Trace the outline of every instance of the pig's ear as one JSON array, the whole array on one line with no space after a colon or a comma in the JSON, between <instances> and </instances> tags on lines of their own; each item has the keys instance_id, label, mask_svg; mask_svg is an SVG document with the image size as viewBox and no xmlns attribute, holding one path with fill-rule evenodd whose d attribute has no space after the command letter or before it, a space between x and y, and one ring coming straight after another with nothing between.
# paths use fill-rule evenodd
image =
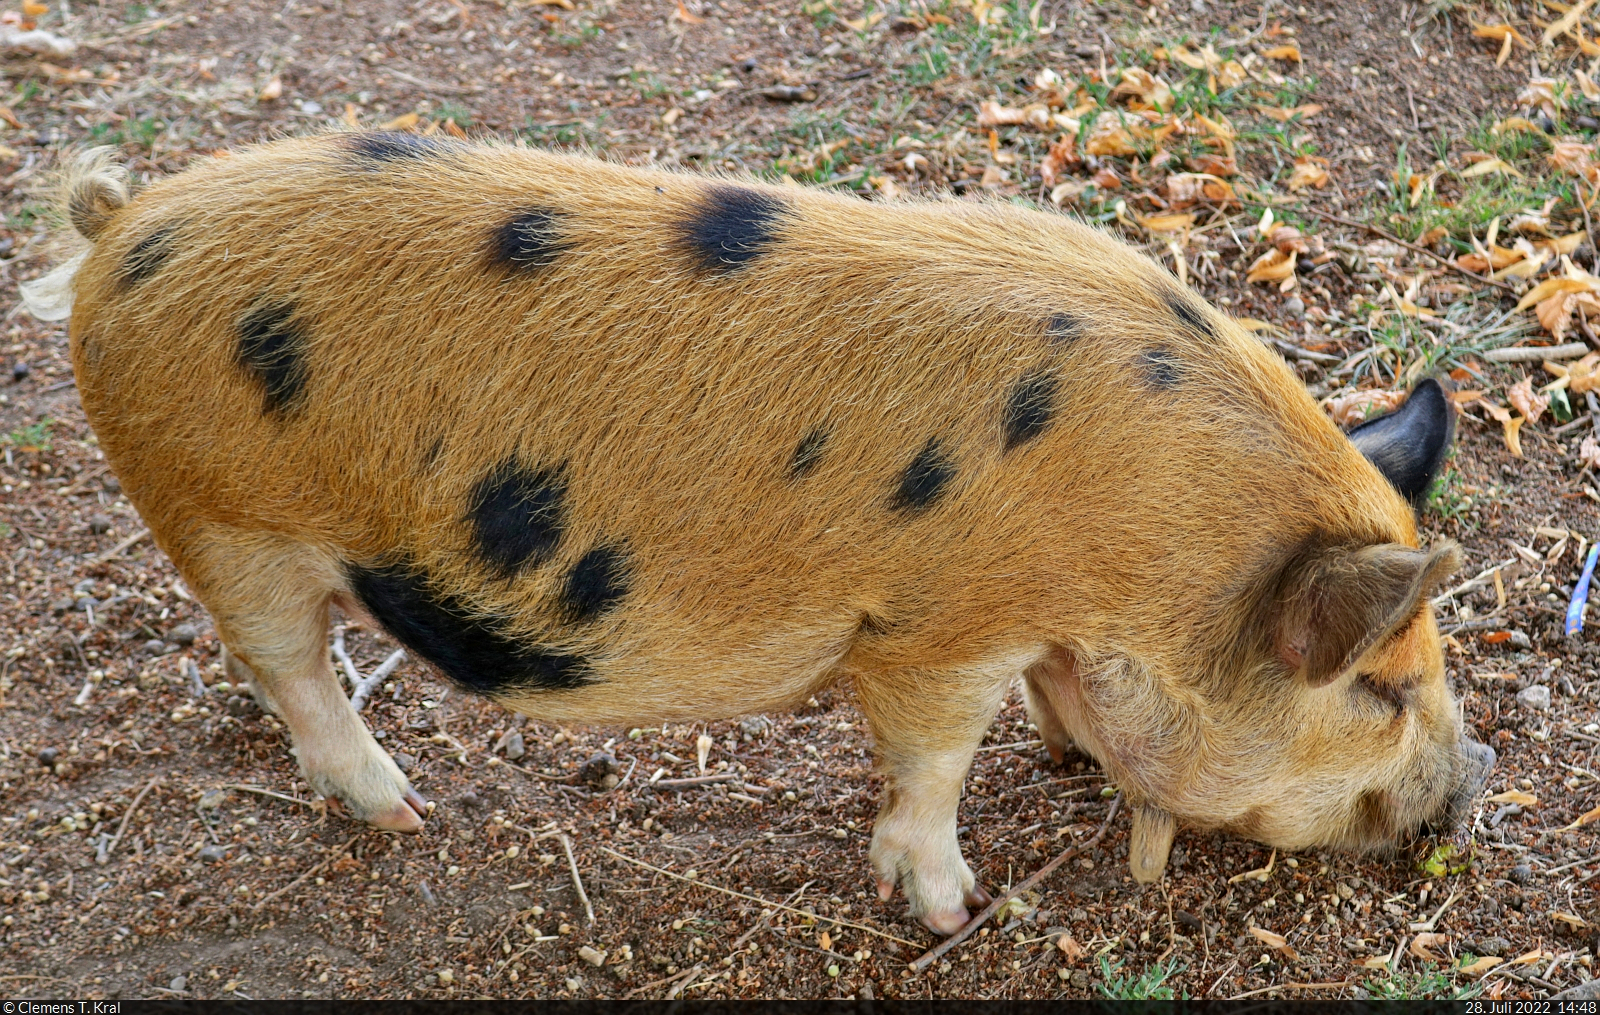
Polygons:
<instances>
[{"instance_id":1,"label":"pig's ear","mask_svg":"<svg viewBox=\"0 0 1600 1015\"><path fill-rule=\"evenodd\" d=\"M1311 686L1318 687L1333 682L1354 667L1368 650L1406 624L1460 565L1461 553L1455 544L1447 541L1426 552L1397 544L1377 544L1353 549L1341 548L1317 554L1291 568L1280 594L1276 637L1278 657Z\"/></svg>"},{"instance_id":2,"label":"pig's ear","mask_svg":"<svg viewBox=\"0 0 1600 1015\"><path fill-rule=\"evenodd\" d=\"M1455 413L1440 382L1430 377L1418 384L1400 408L1386 415L1363 423L1348 432L1348 437L1368 460L1372 462L1402 496L1416 505L1426 494L1444 461L1452 440Z\"/></svg>"}]
</instances>

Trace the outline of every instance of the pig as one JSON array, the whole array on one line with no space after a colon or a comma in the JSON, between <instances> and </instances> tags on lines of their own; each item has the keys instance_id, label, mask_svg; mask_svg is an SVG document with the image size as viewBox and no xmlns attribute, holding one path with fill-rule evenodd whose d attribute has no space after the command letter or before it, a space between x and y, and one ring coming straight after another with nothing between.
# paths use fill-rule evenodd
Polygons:
<instances>
[{"instance_id":1,"label":"pig","mask_svg":"<svg viewBox=\"0 0 1600 1015\"><path fill-rule=\"evenodd\" d=\"M125 173L104 151L85 154L64 181L67 214L86 249L25 292L39 315L66 316L81 403L124 490L219 630L229 674L285 720L306 781L350 815L384 830L417 831L429 809L343 696L326 648L332 607L367 617L454 683L545 723L621 725L723 718L792 708L830 685L847 684L868 721L884 789L868 855L882 899L901 888L914 918L949 935L990 899L961 855L956 810L974 752L1014 683L1053 759L1075 746L1100 762L1131 807L1130 868L1141 883L1160 878L1177 829L1218 830L1282 848L1382 849L1457 819L1482 786L1494 752L1465 736L1429 601L1461 559L1453 543L1421 548L1412 502L1426 492L1450 444L1453 409L1437 381L1423 380L1394 415L1342 434L1279 356L1144 255L1066 216L987 201L880 202L749 179L652 170L514 146L369 131L285 139L205 160L132 196Z\"/></svg>"}]
</instances>

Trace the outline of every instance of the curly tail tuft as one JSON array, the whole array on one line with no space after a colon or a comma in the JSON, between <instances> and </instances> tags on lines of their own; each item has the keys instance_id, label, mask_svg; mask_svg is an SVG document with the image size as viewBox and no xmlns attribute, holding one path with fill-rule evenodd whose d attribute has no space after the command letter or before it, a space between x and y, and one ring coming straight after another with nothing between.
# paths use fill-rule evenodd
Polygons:
<instances>
[{"instance_id":1,"label":"curly tail tuft","mask_svg":"<svg viewBox=\"0 0 1600 1015\"><path fill-rule=\"evenodd\" d=\"M98 147L83 151L73 161L66 173L64 189L68 216L75 230L91 242L104 229L116 212L129 202L130 196L127 171L115 158L114 150L109 147Z\"/></svg>"}]
</instances>

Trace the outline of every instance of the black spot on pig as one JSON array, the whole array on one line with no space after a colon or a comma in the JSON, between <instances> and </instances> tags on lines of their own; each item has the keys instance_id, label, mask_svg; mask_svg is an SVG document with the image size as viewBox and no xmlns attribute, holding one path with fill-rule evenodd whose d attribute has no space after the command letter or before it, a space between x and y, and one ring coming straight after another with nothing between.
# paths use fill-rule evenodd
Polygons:
<instances>
[{"instance_id":1,"label":"black spot on pig","mask_svg":"<svg viewBox=\"0 0 1600 1015\"><path fill-rule=\"evenodd\" d=\"M828 433L820 427L809 430L798 443L791 458L789 473L791 477L797 479L805 477L813 471L820 461L828 439Z\"/></svg>"},{"instance_id":2,"label":"black spot on pig","mask_svg":"<svg viewBox=\"0 0 1600 1015\"><path fill-rule=\"evenodd\" d=\"M1080 337L1082 330L1082 323L1076 316L1065 313L1056 313L1050 317L1046 323L1046 335L1053 343L1062 344L1067 344Z\"/></svg>"},{"instance_id":3,"label":"black spot on pig","mask_svg":"<svg viewBox=\"0 0 1600 1015\"><path fill-rule=\"evenodd\" d=\"M158 272L173 252L175 244L175 227L169 225L159 228L133 246L124 257L121 266L121 281L124 288L130 288L144 281Z\"/></svg>"},{"instance_id":4,"label":"black spot on pig","mask_svg":"<svg viewBox=\"0 0 1600 1015\"><path fill-rule=\"evenodd\" d=\"M955 474L955 467L945 455L937 438L931 438L902 472L896 489L889 502L890 509L906 512L918 512L931 506L941 495Z\"/></svg>"},{"instance_id":5,"label":"black spot on pig","mask_svg":"<svg viewBox=\"0 0 1600 1015\"><path fill-rule=\"evenodd\" d=\"M350 135L345 143L356 157L371 163L389 163L408 160L420 160L440 155L460 147L451 141L395 131L379 131Z\"/></svg>"},{"instance_id":6,"label":"black spot on pig","mask_svg":"<svg viewBox=\"0 0 1600 1015\"><path fill-rule=\"evenodd\" d=\"M559 468L530 468L513 458L503 462L479 482L473 492L467 517L472 529L477 553L500 577L509 577L527 567L540 565L553 554L562 536L565 480Z\"/></svg>"},{"instance_id":7,"label":"black spot on pig","mask_svg":"<svg viewBox=\"0 0 1600 1015\"><path fill-rule=\"evenodd\" d=\"M1215 338L1215 329L1203 310L1189 297L1175 293L1168 293L1163 297L1166 304L1184 326L1206 338Z\"/></svg>"},{"instance_id":8,"label":"black spot on pig","mask_svg":"<svg viewBox=\"0 0 1600 1015\"><path fill-rule=\"evenodd\" d=\"M281 417L296 408L303 399L309 371L306 328L294 319L294 306L286 302L272 302L259 305L247 312L238 323L237 362L262 386L264 413Z\"/></svg>"},{"instance_id":9,"label":"black spot on pig","mask_svg":"<svg viewBox=\"0 0 1600 1015\"><path fill-rule=\"evenodd\" d=\"M718 272L728 272L738 270L766 251L776 242L778 229L790 210L782 200L753 189L728 185L716 185L707 189L704 199L684 225L684 235L688 248L703 269Z\"/></svg>"},{"instance_id":10,"label":"black spot on pig","mask_svg":"<svg viewBox=\"0 0 1600 1015\"><path fill-rule=\"evenodd\" d=\"M562 237L559 226L560 215L551 209L529 208L522 210L495 231L491 241L490 258L493 263L514 271L531 273L554 263L571 246Z\"/></svg>"},{"instance_id":11,"label":"black spot on pig","mask_svg":"<svg viewBox=\"0 0 1600 1015\"><path fill-rule=\"evenodd\" d=\"M1182 364L1178 357L1166 348L1155 348L1144 352L1138 357L1145 384L1153 390L1168 391L1177 387L1182 378Z\"/></svg>"},{"instance_id":12,"label":"black spot on pig","mask_svg":"<svg viewBox=\"0 0 1600 1015\"><path fill-rule=\"evenodd\" d=\"M1056 396L1059 386L1058 378L1047 371L1037 371L1023 376L1013 387L1007 399L1004 414L1004 449L1010 450L1035 438L1048 426L1054 413Z\"/></svg>"},{"instance_id":13,"label":"black spot on pig","mask_svg":"<svg viewBox=\"0 0 1600 1015\"><path fill-rule=\"evenodd\" d=\"M377 566L346 565L346 574L351 590L374 618L395 639L463 687L478 693L488 694L518 688L553 690L579 687L593 680L592 668L583 657L525 644L508 636L492 620L475 614L466 603L433 589L424 573L406 562Z\"/></svg>"},{"instance_id":14,"label":"black spot on pig","mask_svg":"<svg viewBox=\"0 0 1600 1015\"><path fill-rule=\"evenodd\" d=\"M585 623L593 620L615 607L628 594L630 583L627 553L618 546L601 546L590 550L576 563L568 574L561 593L560 606L565 618L573 623Z\"/></svg>"}]
</instances>

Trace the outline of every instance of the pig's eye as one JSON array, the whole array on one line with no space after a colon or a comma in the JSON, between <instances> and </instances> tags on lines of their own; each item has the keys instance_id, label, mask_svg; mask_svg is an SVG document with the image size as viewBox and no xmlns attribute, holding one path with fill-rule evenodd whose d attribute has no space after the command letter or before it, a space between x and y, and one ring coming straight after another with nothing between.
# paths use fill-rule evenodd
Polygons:
<instances>
[{"instance_id":1,"label":"pig's eye","mask_svg":"<svg viewBox=\"0 0 1600 1015\"><path fill-rule=\"evenodd\" d=\"M1389 706L1396 715L1402 714L1407 706L1404 691L1390 684L1375 681L1368 675L1361 675L1356 682L1362 693L1376 698Z\"/></svg>"}]
</instances>

